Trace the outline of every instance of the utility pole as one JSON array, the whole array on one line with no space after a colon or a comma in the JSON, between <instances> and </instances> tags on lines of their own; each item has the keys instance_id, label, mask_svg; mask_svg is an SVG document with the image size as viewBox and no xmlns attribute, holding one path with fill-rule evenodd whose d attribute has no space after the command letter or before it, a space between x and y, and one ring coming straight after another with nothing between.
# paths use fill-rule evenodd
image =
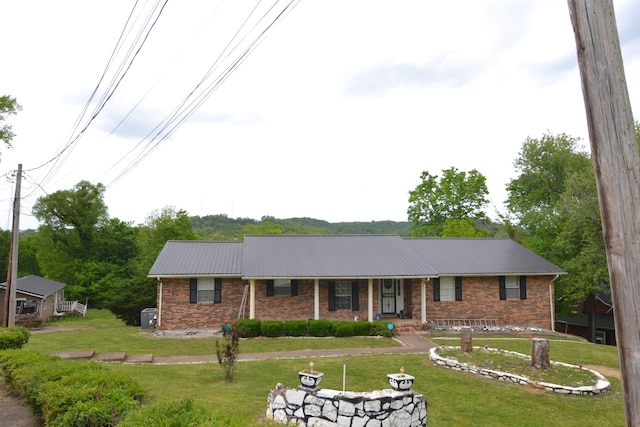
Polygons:
<instances>
[{"instance_id":1,"label":"utility pole","mask_svg":"<svg viewBox=\"0 0 640 427\"><path fill-rule=\"evenodd\" d=\"M640 320L638 305L640 298L640 194L640 155L625 77L612 0L569 0L569 9L574 30L589 132L592 157L595 172L609 273L615 321L616 338L620 363L626 426L640 426Z\"/></svg>"},{"instance_id":2,"label":"utility pole","mask_svg":"<svg viewBox=\"0 0 640 427\"><path fill-rule=\"evenodd\" d=\"M5 300L3 322L3 326L10 327L15 325L16 295L16 289L18 265L19 220L20 212L21 185L22 171L22 164L19 163L16 178L16 186L15 197L13 207L13 217L11 239L11 245L9 255L9 265L5 293Z\"/></svg>"}]
</instances>

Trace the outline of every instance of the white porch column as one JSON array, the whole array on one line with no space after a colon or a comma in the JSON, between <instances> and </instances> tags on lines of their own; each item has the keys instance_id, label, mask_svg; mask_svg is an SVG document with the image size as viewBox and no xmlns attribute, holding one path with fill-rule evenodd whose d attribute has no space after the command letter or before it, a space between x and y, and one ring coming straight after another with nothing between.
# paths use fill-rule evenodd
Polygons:
<instances>
[{"instance_id":1,"label":"white porch column","mask_svg":"<svg viewBox=\"0 0 640 427\"><path fill-rule=\"evenodd\" d=\"M424 279L421 279L421 288L420 286L421 294L421 323L426 323L427 320L426 315L426 279L422 278Z\"/></svg>"},{"instance_id":2,"label":"white porch column","mask_svg":"<svg viewBox=\"0 0 640 427\"><path fill-rule=\"evenodd\" d=\"M255 279L251 279L250 282L249 303L249 318L251 319L255 319L255 298L256 288Z\"/></svg>"},{"instance_id":3,"label":"white porch column","mask_svg":"<svg viewBox=\"0 0 640 427\"><path fill-rule=\"evenodd\" d=\"M319 293L319 279L314 279L314 319L317 320L320 318L320 308L319 302L320 298Z\"/></svg>"},{"instance_id":4,"label":"white porch column","mask_svg":"<svg viewBox=\"0 0 640 427\"><path fill-rule=\"evenodd\" d=\"M369 278L368 281L368 320L369 322L373 322L374 318L373 309L373 278Z\"/></svg>"}]
</instances>

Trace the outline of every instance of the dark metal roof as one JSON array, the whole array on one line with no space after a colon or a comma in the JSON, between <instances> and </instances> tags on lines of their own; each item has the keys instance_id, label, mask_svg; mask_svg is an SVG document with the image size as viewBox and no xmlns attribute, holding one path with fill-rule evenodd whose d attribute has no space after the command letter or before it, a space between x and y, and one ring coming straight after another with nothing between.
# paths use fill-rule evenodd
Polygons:
<instances>
[{"instance_id":1,"label":"dark metal roof","mask_svg":"<svg viewBox=\"0 0 640 427\"><path fill-rule=\"evenodd\" d=\"M564 270L517 243L509 239L475 238L408 238L404 240L418 252L421 258L429 261L437 271L439 275L486 275L533 274L546 275L565 274Z\"/></svg>"},{"instance_id":2,"label":"dark metal roof","mask_svg":"<svg viewBox=\"0 0 640 427\"><path fill-rule=\"evenodd\" d=\"M386 277L417 277L434 276L438 273L432 268L429 260L421 259L404 242L399 236L391 235L247 235L244 239L243 266L242 273L244 278L275 278L279 277L302 278L329 278Z\"/></svg>"},{"instance_id":3,"label":"dark metal roof","mask_svg":"<svg viewBox=\"0 0 640 427\"><path fill-rule=\"evenodd\" d=\"M40 297L45 297L52 294L66 286L66 284L52 280L33 275L24 277L17 279L16 291ZM3 282L0 286L0 288L6 289L6 282Z\"/></svg>"},{"instance_id":4,"label":"dark metal roof","mask_svg":"<svg viewBox=\"0 0 640 427\"><path fill-rule=\"evenodd\" d=\"M189 277L210 275L242 277L246 279L257 278L347 278L370 277L436 277L440 275L548 275L565 274L563 270L529 250L509 239L464 239L404 238L394 235L246 235L243 242L207 241L168 241L149 272L149 277L162 277L175 276Z\"/></svg>"},{"instance_id":5,"label":"dark metal roof","mask_svg":"<svg viewBox=\"0 0 640 427\"><path fill-rule=\"evenodd\" d=\"M585 327L588 327L588 316L585 314L578 314L574 315L564 316L557 319L556 318L556 322L563 323L570 325ZM614 318L613 314L605 314L598 313L596 316L596 328L599 329L615 330L615 325Z\"/></svg>"},{"instance_id":6,"label":"dark metal roof","mask_svg":"<svg viewBox=\"0 0 640 427\"><path fill-rule=\"evenodd\" d=\"M168 241L165 245L149 272L150 277L187 276L217 275L222 276L241 276L243 242L215 241Z\"/></svg>"}]
</instances>

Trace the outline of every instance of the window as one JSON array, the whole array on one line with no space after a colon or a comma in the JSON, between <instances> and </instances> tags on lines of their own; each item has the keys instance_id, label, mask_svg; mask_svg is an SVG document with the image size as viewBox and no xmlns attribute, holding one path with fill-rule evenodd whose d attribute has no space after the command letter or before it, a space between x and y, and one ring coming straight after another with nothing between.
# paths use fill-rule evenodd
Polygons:
<instances>
[{"instance_id":1,"label":"window","mask_svg":"<svg viewBox=\"0 0 640 427\"><path fill-rule=\"evenodd\" d=\"M499 282L500 300L516 300L520 299L522 300L526 299L526 276L499 276Z\"/></svg>"},{"instance_id":2,"label":"window","mask_svg":"<svg viewBox=\"0 0 640 427\"><path fill-rule=\"evenodd\" d=\"M266 280L266 297L277 296L298 296L298 280L286 279L275 279L271 280Z\"/></svg>"},{"instance_id":3,"label":"window","mask_svg":"<svg viewBox=\"0 0 640 427\"><path fill-rule=\"evenodd\" d=\"M190 303L221 303L221 294L222 280L219 278L194 278L190 280Z\"/></svg>"},{"instance_id":4,"label":"window","mask_svg":"<svg viewBox=\"0 0 640 427\"><path fill-rule=\"evenodd\" d=\"M462 301L462 277L458 276L441 276L441 277L433 279L433 296L434 301Z\"/></svg>"},{"instance_id":5,"label":"window","mask_svg":"<svg viewBox=\"0 0 640 427\"><path fill-rule=\"evenodd\" d=\"M336 281L328 283L328 297L329 311L344 310L352 309L352 311L359 311L359 286L357 281Z\"/></svg>"}]
</instances>

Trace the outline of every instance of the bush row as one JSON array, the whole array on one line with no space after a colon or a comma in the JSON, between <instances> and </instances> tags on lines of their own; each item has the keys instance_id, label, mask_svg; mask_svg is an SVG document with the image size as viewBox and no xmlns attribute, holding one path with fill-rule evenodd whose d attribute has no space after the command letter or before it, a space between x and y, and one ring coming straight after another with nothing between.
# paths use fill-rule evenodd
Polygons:
<instances>
[{"instance_id":1,"label":"bush row","mask_svg":"<svg viewBox=\"0 0 640 427\"><path fill-rule=\"evenodd\" d=\"M324 319L314 320L289 320L283 321L251 319L238 319L236 326L238 332L241 337L246 338L261 336L268 337L295 336L302 336L325 337L330 336L341 337L364 336L376 335L389 337L394 335L394 330L388 328L388 322L378 321L371 322L365 321L332 321Z\"/></svg>"},{"instance_id":2,"label":"bush row","mask_svg":"<svg viewBox=\"0 0 640 427\"><path fill-rule=\"evenodd\" d=\"M6 383L14 393L24 396L36 415L44 420L45 425L53 427L74 426L114 426L123 419L124 415L138 408L144 396L142 387L130 378L111 371L107 366L93 362L74 360L63 360L57 357L23 350L6 350L0 353L0 372Z\"/></svg>"},{"instance_id":3,"label":"bush row","mask_svg":"<svg viewBox=\"0 0 640 427\"><path fill-rule=\"evenodd\" d=\"M8 328L0 330L0 350L15 349L20 349L23 345L27 343L31 334L26 328L17 326L13 326Z\"/></svg>"}]
</instances>

